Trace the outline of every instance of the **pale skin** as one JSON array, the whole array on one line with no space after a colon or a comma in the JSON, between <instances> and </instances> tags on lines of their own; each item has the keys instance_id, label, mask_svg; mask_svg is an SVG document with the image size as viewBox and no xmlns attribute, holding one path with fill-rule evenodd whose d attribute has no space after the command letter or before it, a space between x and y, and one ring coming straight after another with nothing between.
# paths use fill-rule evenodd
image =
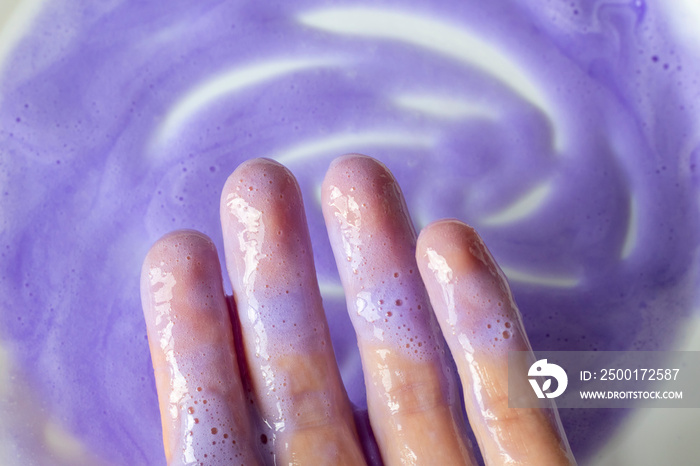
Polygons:
<instances>
[{"instance_id":1,"label":"pale skin","mask_svg":"<svg viewBox=\"0 0 700 466\"><path fill-rule=\"evenodd\" d=\"M165 454L168 464L365 464L366 460L334 354L320 296L300 190L292 174L284 166L267 159L254 159L239 166L225 184L221 199L221 214L227 271L233 287L233 300L224 296L220 263L213 242L199 232L183 230L168 234L155 243L145 258L142 275L142 297L161 413ZM396 180L382 163L366 156L348 155L335 160L327 172L321 192L322 207L357 339L364 371L369 418L384 464L474 464L473 448L466 435L471 426L486 464L576 464L554 409L517 409L508 407L507 350L531 350L521 319L503 275L474 229L453 219L430 224L417 237ZM465 406L460 403L459 390L463 390ZM457 370L448 361L450 351ZM469 426L463 421L465 409Z\"/></svg>"}]
</instances>

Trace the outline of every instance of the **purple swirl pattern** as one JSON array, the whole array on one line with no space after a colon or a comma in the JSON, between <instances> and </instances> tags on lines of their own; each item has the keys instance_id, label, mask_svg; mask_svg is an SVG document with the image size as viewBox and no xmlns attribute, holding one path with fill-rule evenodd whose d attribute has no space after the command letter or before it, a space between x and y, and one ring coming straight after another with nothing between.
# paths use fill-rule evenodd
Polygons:
<instances>
[{"instance_id":1,"label":"purple swirl pattern","mask_svg":"<svg viewBox=\"0 0 700 466\"><path fill-rule=\"evenodd\" d=\"M654 350L668 347L696 301L698 244L697 165L699 157L697 55L676 33L669 13L642 1L504 2L455 1L295 2L114 2L59 1L43 4L30 29L8 54L0 78L0 338L37 404L22 425L31 433L37 417L50 417L81 441L97 460L126 464L158 464L163 462L156 397L138 294L139 266L151 242L174 228L195 228L211 236L223 253L217 206L224 179L243 160L264 155L286 164L298 178L304 194L322 292L343 377L354 403L364 403L359 362L319 205L319 185L331 159L344 152L363 152L382 159L398 177L418 227L445 216L462 218L480 231L510 280L535 350ZM575 453L583 457L602 442L621 416L617 412L581 410L561 413ZM16 432L16 445L31 447L31 438Z\"/></svg>"}]
</instances>

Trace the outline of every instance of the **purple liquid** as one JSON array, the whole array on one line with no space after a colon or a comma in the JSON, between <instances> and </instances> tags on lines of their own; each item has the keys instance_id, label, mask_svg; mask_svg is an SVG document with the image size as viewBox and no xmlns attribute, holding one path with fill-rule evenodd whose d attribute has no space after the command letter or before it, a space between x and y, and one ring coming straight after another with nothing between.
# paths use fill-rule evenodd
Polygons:
<instances>
[{"instance_id":1,"label":"purple liquid","mask_svg":"<svg viewBox=\"0 0 700 466\"><path fill-rule=\"evenodd\" d=\"M163 463L157 403L138 291L140 265L151 242L174 228L195 228L213 237L224 261L217 205L225 178L242 160L259 156L275 157L295 172L303 191L325 306L343 376L353 402L364 403L357 353L317 199L318 186L331 159L344 152L364 152L383 160L396 175L418 226L448 215L475 225L508 275L535 350L650 350L668 347L695 301L697 245L698 77L697 53L675 38L663 12L643 2L542 2L528 10L517 2L421 2L372 4L374 14L344 13L336 26L328 12L343 5L298 1L237 6L212 2L136 3L115 2L108 7L47 3L32 30L15 49L1 76L0 141L0 249L2 253L0 335L41 406L101 457L120 464ZM562 411L561 415L575 453L581 458L607 438L622 413L599 410ZM506 56L501 73L490 68L500 57L489 51L483 64L466 50L472 35ZM497 215L525 194L536 207L514 222ZM222 75L229 77L223 91L210 99L188 100L200 87ZM443 50L430 29L436 23L456 35ZM411 16L383 18L382 10Z\"/></svg>"}]
</instances>

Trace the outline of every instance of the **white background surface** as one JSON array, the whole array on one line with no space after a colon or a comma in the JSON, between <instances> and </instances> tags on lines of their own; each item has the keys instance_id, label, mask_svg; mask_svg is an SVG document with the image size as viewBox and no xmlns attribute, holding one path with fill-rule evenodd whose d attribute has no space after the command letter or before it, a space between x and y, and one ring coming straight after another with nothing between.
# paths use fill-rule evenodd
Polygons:
<instances>
[{"instance_id":1,"label":"white background surface","mask_svg":"<svg viewBox=\"0 0 700 466\"><path fill-rule=\"evenodd\" d=\"M700 409L646 409L636 411L624 421L623 426L611 440L606 447L595 456L591 466L663 465L687 465L700 464ZM31 5L38 3L33 0L0 0L0 61L12 45L18 24L16 20L10 20L10 15L16 12L18 4L22 3L22 9L31 10ZM686 326L684 335L679 340L678 350L700 351L700 310L698 316ZM2 358L0 358L0 377L4 371ZM700 0L693 4L700 8Z\"/></svg>"}]
</instances>

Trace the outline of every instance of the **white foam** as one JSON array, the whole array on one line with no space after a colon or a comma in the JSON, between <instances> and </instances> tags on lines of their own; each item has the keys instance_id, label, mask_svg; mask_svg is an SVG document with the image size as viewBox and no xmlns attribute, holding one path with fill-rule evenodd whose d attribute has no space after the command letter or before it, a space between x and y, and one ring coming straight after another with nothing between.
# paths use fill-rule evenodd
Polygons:
<instances>
[{"instance_id":1,"label":"white foam","mask_svg":"<svg viewBox=\"0 0 700 466\"><path fill-rule=\"evenodd\" d=\"M322 139L315 139L308 141L272 156L273 159L281 163L285 164L318 156L324 156L335 157L344 153L355 152L361 148L371 146L376 147L380 146L397 147L415 147L428 148L434 145L434 138L428 134L401 132L385 130L360 133L347 133L335 134Z\"/></svg>"},{"instance_id":2,"label":"white foam","mask_svg":"<svg viewBox=\"0 0 700 466\"><path fill-rule=\"evenodd\" d=\"M290 74L301 70L331 65L338 61L305 58L307 59L277 59L246 66L233 68L197 85L186 93L182 98L171 107L156 134L153 145L158 146L178 132L185 122L202 110L226 95L232 94L269 80Z\"/></svg>"},{"instance_id":3,"label":"white foam","mask_svg":"<svg viewBox=\"0 0 700 466\"><path fill-rule=\"evenodd\" d=\"M562 275L542 275L534 273L530 271L518 270L502 265L500 267L504 274L505 274L509 281L557 288L572 288L577 287L580 281L579 278L571 276L567 277Z\"/></svg>"},{"instance_id":4,"label":"white foam","mask_svg":"<svg viewBox=\"0 0 700 466\"><path fill-rule=\"evenodd\" d=\"M630 199L630 210L626 235L624 240L620 258L624 260L629 257L637 243L638 229L638 206L636 198L632 196Z\"/></svg>"},{"instance_id":5,"label":"white foam","mask_svg":"<svg viewBox=\"0 0 700 466\"><path fill-rule=\"evenodd\" d=\"M321 281L319 279L319 287L321 295L324 299L329 298L344 298L344 291L341 285L337 283Z\"/></svg>"},{"instance_id":6,"label":"white foam","mask_svg":"<svg viewBox=\"0 0 700 466\"><path fill-rule=\"evenodd\" d=\"M0 9L0 18L7 16L8 18L4 24L0 23L0 76L3 74L7 59L17 44L26 32L31 28L33 21L38 15L45 0L24 0L15 4L13 10L13 2L4 2ZM6 15L2 13L10 13Z\"/></svg>"},{"instance_id":7,"label":"white foam","mask_svg":"<svg viewBox=\"0 0 700 466\"><path fill-rule=\"evenodd\" d=\"M485 106L450 97L425 94L402 94L393 98L394 103L399 106L407 109L416 111L427 115L445 119L457 120L469 118L494 120L497 116L495 109Z\"/></svg>"},{"instance_id":8,"label":"white foam","mask_svg":"<svg viewBox=\"0 0 700 466\"><path fill-rule=\"evenodd\" d=\"M444 21L402 11L364 7L337 7L308 11L299 15L298 20L305 25L339 34L395 40L416 45L433 51L462 63L479 68L497 79L548 115L554 115L553 107L543 90L530 76L527 70L505 52L470 31L462 25L455 25ZM555 146L559 151L563 145L560 134L555 130L554 136Z\"/></svg>"},{"instance_id":9,"label":"white foam","mask_svg":"<svg viewBox=\"0 0 700 466\"><path fill-rule=\"evenodd\" d=\"M551 181L546 181L536 186L509 205L497 212L489 215L479 220L479 224L490 226L498 226L512 223L528 217L542 206L551 193L552 189L552 185Z\"/></svg>"}]
</instances>

